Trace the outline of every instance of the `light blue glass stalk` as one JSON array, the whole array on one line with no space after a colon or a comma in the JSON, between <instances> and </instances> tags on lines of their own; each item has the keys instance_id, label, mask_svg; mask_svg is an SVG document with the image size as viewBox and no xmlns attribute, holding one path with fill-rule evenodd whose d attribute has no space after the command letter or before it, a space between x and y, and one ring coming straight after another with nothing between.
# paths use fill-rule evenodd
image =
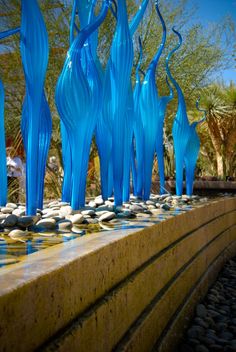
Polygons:
<instances>
[{"instance_id":1,"label":"light blue glass stalk","mask_svg":"<svg viewBox=\"0 0 236 352\"><path fill-rule=\"evenodd\" d=\"M183 180L184 158L189 138L190 133L190 129L189 122L186 111L186 106L184 96L182 91L179 85L174 78L171 73L169 69L169 60L175 51L179 49L182 44L182 38L180 34L173 28L173 32L178 36L179 40L178 44L169 54L166 60L166 68L168 76L173 84L177 92L178 100L178 106L172 129L175 156L176 178L176 195L182 195L183 189Z\"/></svg>"},{"instance_id":2,"label":"light blue glass stalk","mask_svg":"<svg viewBox=\"0 0 236 352\"><path fill-rule=\"evenodd\" d=\"M71 202L72 180L72 153L70 143L67 132L62 119L61 120L61 132L62 148L63 164L64 174L62 188L62 201ZM75 0L73 3L71 19L70 26L70 47L74 41L75 35L75 31L78 35L79 30L76 24L76 17L79 16L80 23L82 28L86 26L89 22L89 15L91 11L92 1L86 0L79 1ZM85 43L84 46L84 51L83 48L81 54L82 60L82 64L85 75L87 75L87 63L86 56Z\"/></svg>"},{"instance_id":3,"label":"light blue glass stalk","mask_svg":"<svg viewBox=\"0 0 236 352\"><path fill-rule=\"evenodd\" d=\"M143 164L144 158L143 160L144 146L144 134L140 111L140 94L142 85L140 77L140 70L142 62L143 56L143 50L141 40L139 36L139 51L140 51L138 64L136 68L136 81L133 94L134 104L134 131L132 153L132 175L133 181L134 195L142 198L143 192Z\"/></svg>"},{"instance_id":4,"label":"light blue glass stalk","mask_svg":"<svg viewBox=\"0 0 236 352\"><path fill-rule=\"evenodd\" d=\"M191 124L190 127L190 131L189 138L186 149L184 159L186 175L186 194L190 196L191 196L193 192L194 174L196 166L198 156L200 148L200 140L196 130L196 128L199 124L203 123L206 119L206 111L199 108L199 99L196 103L196 106L199 111L204 112L204 116L200 121L196 121Z\"/></svg>"},{"instance_id":5,"label":"light blue glass stalk","mask_svg":"<svg viewBox=\"0 0 236 352\"><path fill-rule=\"evenodd\" d=\"M7 182L6 151L5 135L4 116L4 87L2 82L0 79L0 206L2 206L6 205L7 199ZM0 39L3 39L11 35L18 33L20 30L19 26L18 28L11 29L6 31L0 32Z\"/></svg>"},{"instance_id":6,"label":"light blue glass stalk","mask_svg":"<svg viewBox=\"0 0 236 352\"><path fill-rule=\"evenodd\" d=\"M103 88L104 87L102 116L99 117L96 130L96 142L97 142L100 160L102 193L103 199L107 199L107 197L112 195L113 185L112 186L111 172L110 168L112 164L111 149L112 151L112 131L113 115L111 103L111 78L113 69L111 66L112 62L110 56L104 75L102 71ZM129 196L130 170L130 148L132 139L133 119L133 107L132 86L130 80L129 86L127 107L126 112L127 114L125 120L125 130L126 136L124 140L125 146L125 153L126 157L124 161L123 190L123 200L128 200ZM144 0L130 23L129 27L131 35L134 35L146 9L149 0ZM113 10L113 14L117 20L118 7L114 1L115 9Z\"/></svg>"},{"instance_id":7,"label":"light blue glass stalk","mask_svg":"<svg viewBox=\"0 0 236 352\"><path fill-rule=\"evenodd\" d=\"M42 191L46 160L51 134L51 119L49 110L44 93L44 84L48 61L48 39L46 27L40 9L36 0L21 0L22 7L21 24L21 53L26 83L26 94L23 111L22 120L22 132L26 153L26 210L28 215L35 215L37 207L42 207Z\"/></svg>"},{"instance_id":8,"label":"light blue glass stalk","mask_svg":"<svg viewBox=\"0 0 236 352\"><path fill-rule=\"evenodd\" d=\"M98 115L94 113L98 104L97 97L92 95L88 80L83 70L81 59L81 52L86 41L92 33L96 30L106 17L109 5L109 0L104 1L101 10L95 21L82 29L75 38L68 52L66 60L62 71L57 83L56 92L56 103L59 113L67 132L71 147L72 159L72 187L71 204L73 209L78 209L85 205L85 198L86 178L91 141Z\"/></svg>"},{"instance_id":9,"label":"light blue glass stalk","mask_svg":"<svg viewBox=\"0 0 236 352\"><path fill-rule=\"evenodd\" d=\"M2 83L0 79L0 206L5 206L7 201L7 178L6 157L6 152L5 137L4 116L4 88Z\"/></svg>"},{"instance_id":10,"label":"light blue glass stalk","mask_svg":"<svg viewBox=\"0 0 236 352\"><path fill-rule=\"evenodd\" d=\"M164 126L164 122L167 106L169 102L173 99L173 90L168 81L167 76L166 78L166 82L169 88L170 92L169 96L164 96L159 98L159 102L157 130L156 147L156 151L158 163L158 169L160 180L160 194L162 194L166 193L165 186L164 162L164 141L163 136Z\"/></svg>"},{"instance_id":11,"label":"light blue glass stalk","mask_svg":"<svg viewBox=\"0 0 236 352\"><path fill-rule=\"evenodd\" d=\"M125 152L125 139L126 135L125 128L126 124L125 122L126 116L127 100L133 62L133 45L130 33L128 22L126 2L125 0L118 0L117 25L111 48L111 86L113 119L112 128L112 147L113 169L114 189L115 205L122 205L123 185L124 166Z\"/></svg>"},{"instance_id":12,"label":"light blue glass stalk","mask_svg":"<svg viewBox=\"0 0 236 352\"><path fill-rule=\"evenodd\" d=\"M163 30L162 41L156 54L150 64L147 70L142 86L140 97L140 109L144 132L144 185L143 196L144 200L148 200L150 196L151 185L152 175L152 171L154 156L156 145L157 132L158 124L158 115L159 103L155 75L158 62L163 51L166 39L166 29L164 21L158 7L158 2L155 0L156 10L161 21L162 26Z\"/></svg>"},{"instance_id":13,"label":"light blue glass stalk","mask_svg":"<svg viewBox=\"0 0 236 352\"><path fill-rule=\"evenodd\" d=\"M129 201L130 193L130 177L131 163L132 145L134 129L135 118L134 107L133 93L132 84L131 80L130 80L127 99L125 132L126 133L125 140L125 154L126 156L124 160L124 164L123 187L123 201L125 202ZM149 0L143 0L141 6L140 4L139 9L129 24L130 34L132 39L143 17L147 7Z\"/></svg>"},{"instance_id":14,"label":"light blue glass stalk","mask_svg":"<svg viewBox=\"0 0 236 352\"><path fill-rule=\"evenodd\" d=\"M50 143L52 127L52 122L50 110L46 98L44 91L41 102L40 117L39 124L38 157L38 174L37 195L38 199L37 200L37 207L41 210L43 207L44 185L45 172L46 170L46 164ZM26 154L28 154L27 147L27 140L29 131L28 130L28 115L30 107L29 106L29 98L26 94L25 100L23 106L21 127Z\"/></svg>"}]
</instances>

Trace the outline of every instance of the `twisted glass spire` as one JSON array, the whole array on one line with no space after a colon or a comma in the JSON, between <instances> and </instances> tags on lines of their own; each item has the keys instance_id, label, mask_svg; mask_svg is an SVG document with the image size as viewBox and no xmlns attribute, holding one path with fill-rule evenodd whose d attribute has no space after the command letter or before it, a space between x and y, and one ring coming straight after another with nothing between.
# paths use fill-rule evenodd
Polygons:
<instances>
[{"instance_id":1,"label":"twisted glass spire","mask_svg":"<svg viewBox=\"0 0 236 352\"><path fill-rule=\"evenodd\" d=\"M6 149L5 136L4 115L4 100L5 96L4 91L4 87L2 82L0 79L0 206L2 206L6 205L7 199L7 177L6 156ZM0 32L0 40L6 38L11 35L15 34L19 32L20 28L16 28L12 29L6 31Z\"/></svg>"}]
</instances>

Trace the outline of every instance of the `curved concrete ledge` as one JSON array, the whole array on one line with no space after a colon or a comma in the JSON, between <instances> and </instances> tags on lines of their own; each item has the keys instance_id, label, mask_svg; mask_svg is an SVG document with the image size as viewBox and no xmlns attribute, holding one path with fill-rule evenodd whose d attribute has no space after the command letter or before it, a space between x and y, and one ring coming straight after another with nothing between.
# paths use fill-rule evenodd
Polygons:
<instances>
[{"instance_id":1,"label":"curved concrete ledge","mask_svg":"<svg viewBox=\"0 0 236 352\"><path fill-rule=\"evenodd\" d=\"M126 230L117 232L113 231L80 238L31 255L23 262L0 270L0 341L3 351L33 351L37 349L45 351L136 351L148 351L155 346L156 350L165 351L171 350L184 326L183 322L187 316L191 315L191 305L202 295L225 260L236 254L236 198L218 200L142 230Z\"/></svg>"},{"instance_id":2,"label":"curved concrete ledge","mask_svg":"<svg viewBox=\"0 0 236 352\"><path fill-rule=\"evenodd\" d=\"M194 190L197 191L201 191L208 192L212 190L219 192L231 192L235 193L236 191L236 182L234 181L219 181L201 180L195 180L194 183ZM176 186L175 181L173 180L167 180L166 182L166 186L168 190L174 191ZM185 188L185 181L184 183L184 190Z\"/></svg>"}]
</instances>

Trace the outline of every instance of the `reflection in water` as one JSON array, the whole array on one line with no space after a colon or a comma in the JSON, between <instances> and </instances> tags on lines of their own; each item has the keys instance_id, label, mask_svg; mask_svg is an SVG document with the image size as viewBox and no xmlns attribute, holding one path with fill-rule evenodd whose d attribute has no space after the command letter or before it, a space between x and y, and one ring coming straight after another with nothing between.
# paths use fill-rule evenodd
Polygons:
<instances>
[{"instance_id":1,"label":"reflection in water","mask_svg":"<svg viewBox=\"0 0 236 352\"><path fill-rule=\"evenodd\" d=\"M139 217L132 219L128 219L124 220L116 219L112 222L108 223L102 223L85 225L83 224L74 226L70 232L63 231L38 233L33 234L29 232L27 237L16 239L11 239L6 233L1 233L0 242L0 267L1 267L18 262L25 256L57 244L67 242L85 235L89 235L93 233L115 230L142 229L148 226L156 224L167 219L181 214L192 209L192 206L186 206L183 208L175 208L174 210L166 211L165 210L161 211L157 214L150 215L150 217Z\"/></svg>"}]
</instances>

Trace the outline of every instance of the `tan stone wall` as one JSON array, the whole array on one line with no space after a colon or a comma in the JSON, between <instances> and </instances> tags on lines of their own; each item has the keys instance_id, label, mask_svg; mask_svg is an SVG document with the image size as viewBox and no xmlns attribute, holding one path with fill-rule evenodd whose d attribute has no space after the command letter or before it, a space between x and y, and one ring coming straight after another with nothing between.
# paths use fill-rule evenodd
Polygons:
<instances>
[{"instance_id":1,"label":"tan stone wall","mask_svg":"<svg viewBox=\"0 0 236 352\"><path fill-rule=\"evenodd\" d=\"M205 292L225 260L236 254L236 198L216 201L142 230L132 230L102 233L78 239L31 255L23 262L0 271L0 342L3 351L32 351L39 347L44 351L93 351L104 352L113 350L118 351L149 351L154 345L157 351L172 351L179 335L187 324L186 317L191 317L193 305Z\"/></svg>"}]
</instances>

